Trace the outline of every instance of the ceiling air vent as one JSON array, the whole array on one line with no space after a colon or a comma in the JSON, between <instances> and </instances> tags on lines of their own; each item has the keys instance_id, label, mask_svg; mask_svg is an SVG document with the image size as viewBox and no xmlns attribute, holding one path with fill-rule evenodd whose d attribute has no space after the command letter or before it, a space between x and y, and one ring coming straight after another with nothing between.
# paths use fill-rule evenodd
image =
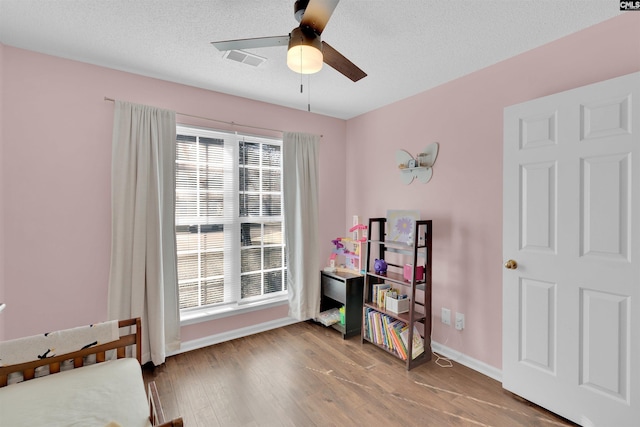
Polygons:
<instances>
[{"instance_id":1,"label":"ceiling air vent","mask_svg":"<svg viewBox=\"0 0 640 427\"><path fill-rule=\"evenodd\" d=\"M229 50L224 54L224 58L234 61L239 62L256 67L260 66L260 65L266 61L266 58L261 57L250 53L238 50Z\"/></svg>"}]
</instances>

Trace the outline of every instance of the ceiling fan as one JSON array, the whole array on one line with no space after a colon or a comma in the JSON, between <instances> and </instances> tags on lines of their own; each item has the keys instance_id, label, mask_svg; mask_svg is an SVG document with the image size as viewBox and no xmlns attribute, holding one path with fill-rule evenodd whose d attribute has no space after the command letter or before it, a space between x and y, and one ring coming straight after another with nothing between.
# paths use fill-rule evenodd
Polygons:
<instances>
[{"instance_id":1,"label":"ceiling fan","mask_svg":"<svg viewBox=\"0 0 640 427\"><path fill-rule=\"evenodd\" d=\"M218 50L223 51L268 47L284 45L288 45L287 64L290 69L301 74L310 74L320 71L323 62L355 82L368 75L327 43L321 40L321 35L339 0L296 0L294 4L294 15L300 25L292 30L289 35L211 42Z\"/></svg>"}]
</instances>

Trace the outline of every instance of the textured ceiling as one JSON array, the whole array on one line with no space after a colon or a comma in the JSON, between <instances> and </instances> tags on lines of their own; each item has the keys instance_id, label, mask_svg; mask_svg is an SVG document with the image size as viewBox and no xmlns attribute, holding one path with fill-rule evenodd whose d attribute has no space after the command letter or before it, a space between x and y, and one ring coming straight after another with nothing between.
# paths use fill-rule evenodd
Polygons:
<instances>
[{"instance_id":1,"label":"textured ceiling","mask_svg":"<svg viewBox=\"0 0 640 427\"><path fill-rule=\"evenodd\" d=\"M616 16L620 13L618 0L341 0L321 37L369 75L355 84L328 66L308 79L289 70L286 65L286 46L247 50L268 60L258 67L228 60L208 42L217 40L286 35L298 24L293 15L293 0L0 0L0 42L7 45L239 96L304 110L310 101L311 111L338 118L348 119L431 88ZM301 80L306 88L300 93Z\"/></svg>"}]
</instances>

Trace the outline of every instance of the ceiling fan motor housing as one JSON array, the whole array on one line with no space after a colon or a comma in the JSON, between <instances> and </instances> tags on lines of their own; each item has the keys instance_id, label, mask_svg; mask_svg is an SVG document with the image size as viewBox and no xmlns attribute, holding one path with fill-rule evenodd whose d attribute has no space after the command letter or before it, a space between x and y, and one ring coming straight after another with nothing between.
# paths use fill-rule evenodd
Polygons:
<instances>
[{"instance_id":1,"label":"ceiling fan motor housing","mask_svg":"<svg viewBox=\"0 0 640 427\"><path fill-rule=\"evenodd\" d=\"M321 70L323 61L321 38L316 36L312 31L310 35L300 27L296 27L291 31L290 36L287 59L287 64L289 68L301 74L312 74Z\"/></svg>"},{"instance_id":2,"label":"ceiling fan motor housing","mask_svg":"<svg viewBox=\"0 0 640 427\"><path fill-rule=\"evenodd\" d=\"M308 5L309 1L310 0L296 0L294 4L294 16L298 23L299 22L300 22Z\"/></svg>"}]
</instances>

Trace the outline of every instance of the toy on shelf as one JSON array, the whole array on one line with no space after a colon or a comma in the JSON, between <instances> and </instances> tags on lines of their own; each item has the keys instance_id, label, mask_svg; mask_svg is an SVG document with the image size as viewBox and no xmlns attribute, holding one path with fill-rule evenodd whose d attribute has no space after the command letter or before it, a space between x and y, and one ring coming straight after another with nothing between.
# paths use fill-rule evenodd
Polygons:
<instances>
[{"instance_id":1,"label":"toy on shelf","mask_svg":"<svg viewBox=\"0 0 640 427\"><path fill-rule=\"evenodd\" d=\"M363 246L367 240L366 234L367 226L359 222L358 216L353 216L353 226L348 230L352 237L338 237L331 241L333 245L332 253L329 259L329 267L325 268L325 271L336 271L331 268L342 269L360 274L364 274L363 255Z\"/></svg>"},{"instance_id":2,"label":"toy on shelf","mask_svg":"<svg viewBox=\"0 0 640 427\"><path fill-rule=\"evenodd\" d=\"M331 241L334 245L331 256L337 264L336 267L351 270L360 271L360 243L348 237L339 237Z\"/></svg>"},{"instance_id":3,"label":"toy on shelf","mask_svg":"<svg viewBox=\"0 0 640 427\"><path fill-rule=\"evenodd\" d=\"M343 238L339 237L333 240L332 241L332 245L333 243L336 247L335 250L338 250L344 248L344 245L341 243L342 239Z\"/></svg>"},{"instance_id":4,"label":"toy on shelf","mask_svg":"<svg viewBox=\"0 0 640 427\"><path fill-rule=\"evenodd\" d=\"M366 242L367 238L366 235L366 231L368 227L366 225L358 223L349 229L349 232L353 233L353 240L355 240L361 242Z\"/></svg>"},{"instance_id":5,"label":"toy on shelf","mask_svg":"<svg viewBox=\"0 0 640 427\"><path fill-rule=\"evenodd\" d=\"M336 253L332 253L329 259L329 266L323 268L325 272L334 273L337 271L336 264L336 259L337 255Z\"/></svg>"},{"instance_id":6,"label":"toy on shelf","mask_svg":"<svg viewBox=\"0 0 640 427\"><path fill-rule=\"evenodd\" d=\"M388 267L388 266L384 259L375 259L374 266L374 270L376 274L386 274Z\"/></svg>"}]
</instances>

